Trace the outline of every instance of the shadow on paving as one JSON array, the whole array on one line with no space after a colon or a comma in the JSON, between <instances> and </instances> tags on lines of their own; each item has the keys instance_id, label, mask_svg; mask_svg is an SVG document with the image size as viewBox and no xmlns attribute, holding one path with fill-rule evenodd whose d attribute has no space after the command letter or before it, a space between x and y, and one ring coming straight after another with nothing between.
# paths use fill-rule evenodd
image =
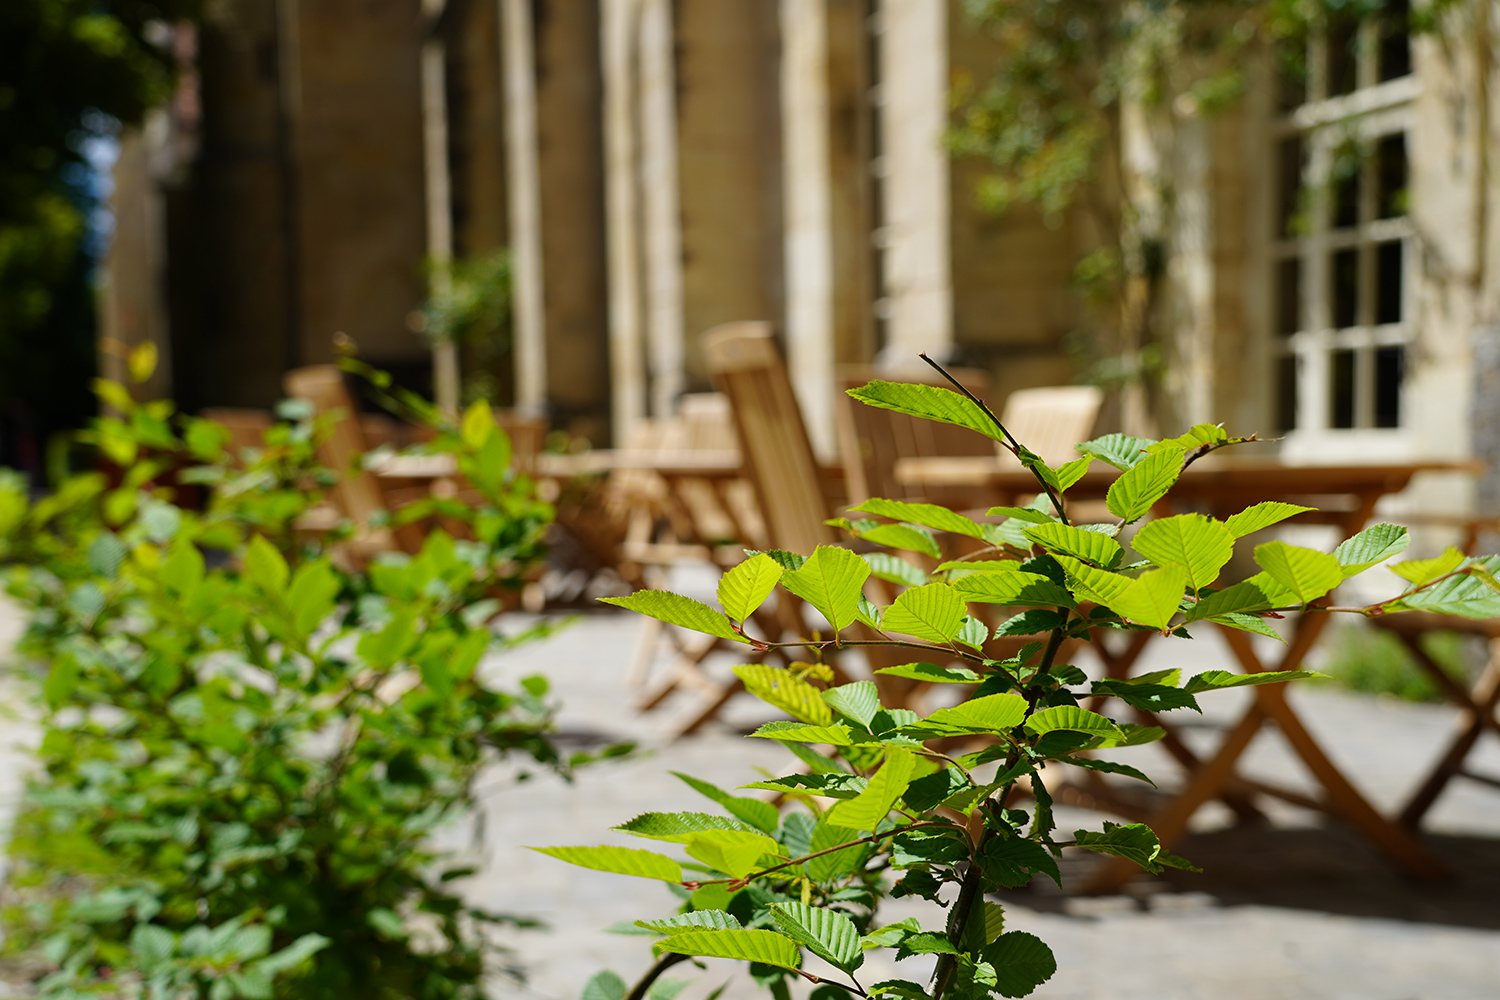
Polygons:
<instances>
[{"instance_id":1,"label":"shadow on paving","mask_svg":"<svg viewBox=\"0 0 1500 1000\"><path fill-rule=\"evenodd\" d=\"M1483 929L1500 929L1500 840L1447 834L1423 834L1423 840L1455 873L1438 881L1406 877L1348 826L1332 825L1292 829L1247 825L1188 835L1173 850L1204 870L1200 873L1174 871L1131 886L1129 891L1145 900L1156 893L1203 893L1223 906L1255 905ZM1054 890L1047 892L1024 890L1009 896L1016 902L1040 910L1075 913L1078 907ZM1065 861L1066 880L1076 879L1088 865L1071 866Z\"/></svg>"}]
</instances>

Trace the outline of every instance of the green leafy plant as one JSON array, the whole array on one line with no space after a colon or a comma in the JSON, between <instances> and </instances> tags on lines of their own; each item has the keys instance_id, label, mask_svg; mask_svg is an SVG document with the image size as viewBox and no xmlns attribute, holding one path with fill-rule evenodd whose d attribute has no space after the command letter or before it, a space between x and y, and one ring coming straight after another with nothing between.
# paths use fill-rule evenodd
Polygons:
<instances>
[{"instance_id":1,"label":"green leafy plant","mask_svg":"<svg viewBox=\"0 0 1500 1000\"><path fill-rule=\"evenodd\" d=\"M867 404L966 427L1001 442L1036 476L1040 496L1030 506L994 508L1000 523L979 522L938 506L876 498L852 509L881 518L840 522L873 551L823 545L811 554L753 553L721 579L717 608L671 593L644 591L610 603L759 651L804 649L820 662L736 667L746 689L789 716L751 734L783 744L803 770L741 786L783 795L786 811L737 791L680 776L719 808L715 812L643 813L615 829L680 848L686 859L651 850L610 846L542 847L541 852L582 867L663 881L687 892L679 913L636 922L655 935L656 965L628 994L616 976L596 977L590 995L641 1000L666 968L698 956L739 959L780 998L796 974L828 992L903 998L1024 997L1056 971L1049 947L1030 933L1005 929L1003 909L985 894L1043 877L1062 884L1059 857L1069 847L1126 858L1150 872L1185 866L1144 823L1115 824L1058 835L1050 790L1071 767L1149 780L1138 768L1093 754L1159 740L1162 728L1122 723L1084 707L1088 699L1112 698L1151 712L1197 709L1202 692L1309 677L1302 670L1245 675L1212 669L1184 679L1176 670L1094 682L1058 656L1068 639L1087 640L1096 629L1143 630L1179 636L1201 621L1275 637L1267 616L1340 609L1373 616L1416 608L1477 617L1500 614L1495 572L1500 558L1466 559L1456 554L1391 566L1410 584L1402 595L1369 608L1330 608L1324 598L1343 581L1403 551L1406 529L1375 524L1328 553L1270 540L1254 547L1261 573L1227 585L1220 579L1239 539L1310 508L1273 502L1255 504L1225 520L1190 513L1147 521L1122 545L1121 529L1146 517L1191 462L1238 440L1209 424L1162 442L1114 434L1079 445L1080 460L1052 469L1014 439L977 399L939 387L874 382L850 394ZM838 683L824 657L853 646L882 647L912 660L877 669L878 676L975 687L967 700L924 716L883 699L879 682ZM1067 514L1066 493L1096 460L1121 469L1106 498L1114 520L1076 525ZM789 642L760 637L750 616L780 587L776 600L801 600L826 623ZM865 985L857 978L867 950L892 948L898 961L917 955L937 955L932 981L890 980ZM934 927L913 918L881 926L877 910L883 898L922 897L947 916ZM968 540L971 551L925 572L886 549L937 556L939 534ZM872 576L902 589L883 607L870 599ZM1014 656L992 657L985 651L998 638L1025 642ZM1010 615L992 627L976 609L987 606Z\"/></svg>"},{"instance_id":2,"label":"green leafy plant","mask_svg":"<svg viewBox=\"0 0 1500 1000\"><path fill-rule=\"evenodd\" d=\"M343 471L321 468L314 453L331 420L295 402L259 446L232 455L222 425L174 415L168 402L136 403L122 386L105 383L100 392L121 415L98 420L90 438L120 473L78 475L33 502L16 476L0 482L0 550L10 592L30 610L22 652L43 671L42 773L33 783L11 849L13 867L5 914L10 952L22 955L41 995L211 999L311 996L438 998L480 996L483 977L498 970L483 937L484 924L524 920L469 906L452 885L470 871L431 848L433 832L462 818L481 767L507 754L565 772L584 758L564 759L551 740L547 681L537 675L506 691L483 678L484 655L543 633L545 626L506 638L491 629L508 581L538 557L551 510L510 466L508 442L484 403L435 428L432 450L453 455L477 495L471 503L435 499L401 510L393 520L427 522L426 542L414 556L389 551L365 562L347 544L353 525L311 532L305 522ZM193 489L207 496L200 510L186 505Z\"/></svg>"}]
</instances>

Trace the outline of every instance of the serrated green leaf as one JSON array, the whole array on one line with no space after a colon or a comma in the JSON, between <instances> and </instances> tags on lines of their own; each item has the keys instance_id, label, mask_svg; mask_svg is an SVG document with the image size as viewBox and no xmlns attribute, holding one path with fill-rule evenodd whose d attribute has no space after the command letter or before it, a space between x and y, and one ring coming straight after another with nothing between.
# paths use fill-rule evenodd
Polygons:
<instances>
[{"instance_id":1,"label":"serrated green leaf","mask_svg":"<svg viewBox=\"0 0 1500 1000\"><path fill-rule=\"evenodd\" d=\"M848 390L848 395L865 404L922 418L964 427L997 441L1003 440L1000 431L980 407L965 396L952 390L936 386L895 383L875 380L862 387Z\"/></svg>"},{"instance_id":2,"label":"serrated green leaf","mask_svg":"<svg viewBox=\"0 0 1500 1000\"><path fill-rule=\"evenodd\" d=\"M1148 448L1157 442L1120 433L1114 433L1075 445L1075 449L1081 454L1095 456L1123 471L1130 469L1146 457Z\"/></svg>"},{"instance_id":3,"label":"serrated green leaf","mask_svg":"<svg viewBox=\"0 0 1500 1000\"><path fill-rule=\"evenodd\" d=\"M1005 732L1020 724L1025 717L1028 702L1014 691L974 698L955 706L936 710L913 726L903 727L903 731L940 730L950 728L962 731Z\"/></svg>"},{"instance_id":4,"label":"serrated green leaf","mask_svg":"<svg viewBox=\"0 0 1500 1000\"><path fill-rule=\"evenodd\" d=\"M1144 525L1137 533L1131 544L1142 555L1161 566L1172 564L1181 565L1187 572L1187 585L1196 591L1213 583L1233 555L1233 535L1223 523L1201 514L1192 513L1156 519Z\"/></svg>"},{"instance_id":5,"label":"serrated green leaf","mask_svg":"<svg viewBox=\"0 0 1500 1000\"><path fill-rule=\"evenodd\" d=\"M1341 543L1334 551L1333 555L1342 568L1343 576L1347 579L1405 550L1409 542L1409 536L1406 527L1385 523L1380 523L1368 527Z\"/></svg>"},{"instance_id":6,"label":"serrated green leaf","mask_svg":"<svg viewBox=\"0 0 1500 1000\"><path fill-rule=\"evenodd\" d=\"M815 907L798 902L775 903L771 908L773 919L781 931L819 957L847 973L851 973L862 965L863 957L858 930L848 917L830 909Z\"/></svg>"},{"instance_id":7,"label":"serrated green leaf","mask_svg":"<svg viewBox=\"0 0 1500 1000\"><path fill-rule=\"evenodd\" d=\"M709 867L735 878L743 878L758 870L760 860L764 855L781 856L781 847L776 841L760 833L741 830L712 829L695 832L683 842L686 853Z\"/></svg>"},{"instance_id":8,"label":"serrated green leaf","mask_svg":"<svg viewBox=\"0 0 1500 1000\"><path fill-rule=\"evenodd\" d=\"M1324 595L1343 581L1343 570L1333 555L1273 540L1255 547L1254 553L1256 561L1271 578L1291 592L1298 603L1306 604Z\"/></svg>"},{"instance_id":9,"label":"serrated green leaf","mask_svg":"<svg viewBox=\"0 0 1500 1000\"><path fill-rule=\"evenodd\" d=\"M769 704L786 712L802 722L823 726L832 722L832 714L822 697L822 692L807 681L785 669L767 664L744 664L733 667L733 671L749 692Z\"/></svg>"},{"instance_id":10,"label":"serrated green leaf","mask_svg":"<svg viewBox=\"0 0 1500 1000\"><path fill-rule=\"evenodd\" d=\"M738 919L724 910L714 909L699 909L660 919L635 921L634 926L650 930L671 933L683 928L707 928L723 930L741 928L742 925Z\"/></svg>"},{"instance_id":11,"label":"serrated green leaf","mask_svg":"<svg viewBox=\"0 0 1500 1000\"><path fill-rule=\"evenodd\" d=\"M1097 568L1065 555L1059 555L1054 557L1065 570L1069 588L1077 598L1105 606L1125 592L1134 581L1130 578L1117 573Z\"/></svg>"},{"instance_id":12,"label":"serrated green leaf","mask_svg":"<svg viewBox=\"0 0 1500 1000\"><path fill-rule=\"evenodd\" d=\"M920 586L930 582L927 574L917 567L898 556L884 552L861 553L861 556L871 568L872 575L880 579L903 586ZM868 618L878 617L867 614Z\"/></svg>"},{"instance_id":13,"label":"serrated green leaf","mask_svg":"<svg viewBox=\"0 0 1500 1000\"><path fill-rule=\"evenodd\" d=\"M1054 554L1064 554L1106 568L1115 568L1123 558L1123 549L1114 539L1104 534L1058 523L1037 524L1024 531L1027 538L1039 544Z\"/></svg>"},{"instance_id":14,"label":"serrated green leaf","mask_svg":"<svg viewBox=\"0 0 1500 1000\"><path fill-rule=\"evenodd\" d=\"M1465 557L1456 547L1448 546L1438 557L1422 560L1411 560L1391 565L1386 568L1416 586L1424 585L1458 568L1463 564Z\"/></svg>"},{"instance_id":15,"label":"serrated green leaf","mask_svg":"<svg viewBox=\"0 0 1500 1000\"><path fill-rule=\"evenodd\" d=\"M1061 887L1060 871L1056 859L1040 844L1019 836L990 839L979 860L983 873L989 878L1003 886L1014 888L1026 885L1036 873L1045 874Z\"/></svg>"},{"instance_id":16,"label":"serrated green leaf","mask_svg":"<svg viewBox=\"0 0 1500 1000\"><path fill-rule=\"evenodd\" d=\"M1037 986L1047 981L1056 971L1056 960L1049 947L1033 934L1013 930L1004 934L982 952L983 960L993 969L994 981L993 990L1004 997L1017 998L1030 995Z\"/></svg>"},{"instance_id":17,"label":"serrated green leaf","mask_svg":"<svg viewBox=\"0 0 1500 1000\"><path fill-rule=\"evenodd\" d=\"M683 879L679 863L667 856L646 850L612 846L593 847L579 846L573 847L528 848L578 866L600 871L660 880L679 884Z\"/></svg>"},{"instance_id":18,"label":"serrated green leaf","mask_svg":"<svg viewBox=\"0 0 1500 1000\"><path fill-rule=\"evenodd\" d=\"M823 700L843 717L856 721L865 728L869 728L874 717L881 709L878 692L875 684L869 681L861 681L844 685L822 692Z\"/></svg>"},{"instance_id":19,"label":"serrated green leaf","mask_svg":"<svg viewBox=\"0 0 1500 1000\"><path fill-rule=\"evenodd\" d=\"M966 615L954 640L977 651L982 650L983 645L989 639L989 629L982 621L971 616Z\"/></svg>"},{"instance_id":20,"label":"serrated green leaf","mask_svg":"<svg viewBox=\"0 0 1500 1000\"><path fill-rule=\"evenodd\" d=\"M1129 620L1164 631L1182 603L1188 572L1180 566L1168 565L1144 573L1108 602L1109 608Z\"/></svg>"},{"instance_id":21,"label":"serrated green leaf","mask_svg":"<svg viewBox=\"0 0 1500 1000\"><path fill-rule=\"evenodd\" d=\"M1154 782L1143 772L1133 766L1115 761L1104 760L1078 756L1058 758L1066 763L1086 769L1100 772L1121 774L1154 786Z\"/></svg>"},{"instance_id":22,"label":"serrated green leaf","mask_svg":"<svg viewBox=\"0 0 1500 1000\"><path fill-rule=\"evenodd\" d=\"M916 503L878 498L872 498L850 509L854 511L875 514L900 522L906 522L939 531L961 534L977 538L982 537L980 525L971 519L948 508L936 504Z\"/></svg>"},{"instance_id":23,"label":"serrated green leaf","mask_svg":"<svg viewBox=\"0 0 1500 1000\"><path fill-rule=\"evenodd\" d=\"M735 817L766 833L774 833L779 826L779 812L773 804L749 797L736 796L708 782L677 771L670 771L673 775L709 799L723 806Z\"/></svg>"},{"instance_id":24,"label":"serrated green leaf","mask_svg":"<svg viewBox=\"0 0 1500 1000\"><path fill-rule=\"evenodd\" d=\"M858 537L866 541L891 548L920 552L934 558L941 556L941 550L931 532L922 527L905 524L883 524L860 533Z\"/></svg>"},{"instance_id":25,"label":"serrated green leaf","mask_svg":"<svg viewBox=\"0 0 1500 1000\"><path fill-rule=\"evenodd\" d=\"M647 812L639 815L627 822L612 828L632 835L652 839L685 844L695 836L709 830L725 830L755 833L752 827L738 819L694 812L663 813L659 812Z\"/></svg>"},{"instance_id":26,"label":"serrated green leaf","mask_svg":"<svg viewBox=\"0 0 1500 1000\"><path fill-rule=\"evenodd\" d=\"M1067 463L1056 469L1057 485L1059 492L1064 492L1079 481L1088 470L1095 456L1091 455L1085 455L1078 459Z\"/></svg>"},{"instance_id":27,"label":"serrated green leaf","mask_svg":"<svg viewBox=\"0 0 1500 1000\"><path fill-rule=\"evenodd\" d=\"M1106 678L1093 682L1090 694L1118 697L1130 706L1151 712L1160 712L1183 708L1189 708L1201 712L1200 707L1192 696L1177 687L1163 684L1140 683L1134 679L1127 681Z\"/></svg>"},{"instance_id":28,"label":"serrated green leaf","mask_svg":"<svg viewBox=\"0 0 1500 1000\"><path fill-rule=\"evenodd\" d=\"M1239 538L1270 526L1298 514L1314 510L1314 508L1276 501L1266 501L1255 504L1228 518L1225 523L1234 538Z\"/></svg>"},{"instance_id":29,"label":"serrated green leaf","mask_svg":"<svg viewBox=\"0 0 1500 1000\"><path fill-rule=\"evenodd\" d=\"M962 577L951 584L964 601L1019 607L1040 606L1053 606L1072 607L1076 602L1065 589L1046 576L1025 572L994 572L990 573L978 573Z\"/></svg>"},{"instance_id":30,"label":"serrated green leaf","mask_svg":"<svg viewBox=\"0 0 1500 1000\"><path fill-rule=\"evenodd\" d=\"M949 582L970 574L988 572L1015 572L1020 571L1021 562L1013 559L983 559L981 560L955 560L942 563L933 572L941 572L946 574Z\"/></svg>"},{"instance_id":31,"label":"serrated green leaf","mask_svg":"<svg viewBox=\"0 0 1500 1000\"><path fill-rule=\"evenodd\" d=\"M1205 620L1227 627L1262 635L1286 644L1286 639L1279 634L1264 618L1253 614L1239 613L1227 613L1211 617Z\"/></svg>"},{"instance_id":32,"label":"serrated green leaf","mask_svg":"<svg viewBox=\"0 0 1500 1000\"><path fill-rule=\"evenodd\" d=\"M1159 873L1166 867L1197 871L1191 865L1163 850L1155 833L1144 824L1138 823L1121 825L1106 821L1102 832L1075 830L1075 842L1079 847L1128 859L1149 872Z\"/></svg>"},{"instance_id":33,"label":"serrated green leaf","mask_svg":"<svg viewBox=\"0 0 1500 1000\"><path fill-rule=\"evenodd\" d=\"M924 586L909 588L898 595L893 604L882 613L881 630L908 635L931 642L941 643L950 641L957 635L965 616L964 599L953 586L945 583L932 583Z\"/></svg>"},{"instance_id":34,"label":"serrated green leaf","mask_svg":"<svg viewBox=\"0 0 1500 1000\"><path fill-rule=\"evenodd\" d=\"M268 975L273 976L302 964L313 955L327 947L332 943L330 938L314 933L308 933L299 937L288 946L257 961L253 966L258 970Z\"/></svg>"},{"instance_id":35,"label":"serrated green leaf","mask_svg":"<svg viewBox=\"0 0 1500 1000\"><path fill-rule=\"evenodd\" d=\"M1106 496L1106 507L1128 524L1147 514L1153 505L1169 491L1181 473L1186 458L1181 451L1175 448L1150 455L1126 471L1110 486Z\"/></svg>"},{"instance_id":36,"label":"serrated green leaf","mask_svg":"<svg viewBox=\"0 0 1500 1000\"><path fill-rule=\"evenodd\" d=\"M978 683L983 679L973 671L963 667L941 667L926 661L877 669L876 673L932 683Z\"/></svg>"},{"instance_id":37,"label":"serrated green leaf","mask_svg":"<svg viewBox=\"0 0 1500 1000\"><path fill-rule=\"evenodd\" d=\"M1211 670L1195 675L1184 684L1182 690L1190 693L1246 686L1253 686L1269 683L1277 683L1323 676L1314 672L1294 670L1290 671L1269 671L1251 674L1242 674L1219 670Z\"/></svg>"},{"instance_id":38,"label":"serrated green leaf","mask_svg":"<svg viewBox=\"0 0 1500 1000\"><path fill-rule=\"evenodd\" d=\"M989 516L1002 516L1015 519L1030 524L1037 524L1058 523L1055 517L1031 507L995 506L986 511Z\"/></svg>"},{"instance_id":39,"label":"serrated green leaf","mask_svg":"<svg viewBox=\"0 0 1500 1000\"><path fill-rule=\"evenodd\" d=\"M856 798L837 802L825 815L829 824L862 831L873 831L884 820L906 789L915 769L916 758L910 751L893 748L886 751L886 761L871 779L866 789Z\"/></svg>"},{"instance_id":40,"label":"serrated green leaf","mask_svg":"<svg viewBox=\"0 0 1500 1000\"><path fill-rule=\"evenodd\" d=\"M743 622L761 606L781 580L783 569L776 561L763 553L750 557L736 565L721 577L717 590L717 595L720 605L731 618Z\"/></svg>"},{"instance_id":41,"label":"serrated green leaf","mask_svg":"<svg viewBox=\"0 0 1500 1000\"><path fill-rule=\"evenodd\" d=\"M826 882L847 877L859 864L866 851L865 845L857 845L811 858L805 864L810 878L816 882ZM815 854L860 839L860 832L830 823L826 813L814 829L811 839L809 853Z\"/></svg>"},{"instance_id":42,"label":"serrated green leaf","mask_svg":"<svg viewBox=\"0 0 1500 1000\"><path fill-rule=\"evenodd\" d=\"M176 936L167 928L152 924L138 923L132 930L129 943L131 950L148 968L168 960L175 953L177 945Z\"/></svg>"},{"instance_id":43,"label":"serrated green leaf","mask_svg":"<svg viewBox=\"0 0 1500 1000\"><path fill-rule=\"evenodd\" d=\"M1025 720L1025 728L1038 736L1057 731L1077 732L1093 736L1113 737L1119 734L1119 727L1112 721L1096 713L1071 705L1062 705L1039 710Z\"/></svg>"},{"instance_id":44,"label":"serrated green leaf","mask_svg":"<svg viewBox=\"0 0 1500 1000\"><path fill-rule=\"evenodd\" d=\"M1029 609L1006 620L996 627L994 634L995 638L1033 635L1062 627L1066 620L1064 613L1048 609Z\"/></svg>"},{"instance_id":45,"label":"serrated green leaf","mask_svg":"<svg viewBox=\"0 0 1500 1000\"><path fill-rule=\"evenodd\" d=\"M760 963L793 970L799 968L801 955L798 945L791 939L779 933L763 929L733 929L721 930L704 928L684 931L669 936L656 943L656 949L661 954L679 954L697 957L719 957Z\"/></svg>"},{"instance_id":46,"label":"serrated green leaf","mask_svg":"<svg viewBox=\"0 0 1500 1000\"><path fill-rule=\"evenodd\" d=\"M1500 596L1489 584L1477 576L1465 574L1451 577L1424 589L1406 595L1393 605L1388 606L1390 610L1418 610L1441 614L1449 614L1478 620L1500 617ZM1499 568L1500 558L1490 556L1476 562L1478 568L1491 575Z\"/></svg>"},{"instance_id":47,"label":"serrated green leaf","mask_svg":"<svg viewBox=\"0 0 1500 1000\"><path fill-rule=\"evenodd\" d=\"M861 776L840 772L835 773L799 774L747 784L740 787L775 791L781 793L804 793L833 798L853 798L865 789L868 781ZM803 814L791 814L798 817Z\"/></svg>"},{"instance_id":48,"label":"serrated green leaf","mask_svg":"<svg viewBox=\"0 0 1500 1000\"><path fill-rule=\"evenodd\" d=\"M665 591L644 590L627 596L598 599L603 603L619 606L667 623L735 642L748 643L748 639L735 631L727 616L703 603L684 596Z\"/></svg>"},{"instance_id":49,"label":"serrated green leaf","mask_svg":"<svg viewBox=\"0 0 1500 1000\"><path fill-rule=\"evenodd\" d=\"M1275 606L1273 599L1274 594L1268 594L1261 581L1251 578L1214 593L1204 596L1186 612L1186 621L1191 622L1231 613L1250 613L1266 610ZM1282 590L1278 585L1276 591Z\"/></svg>"},{"instance_id":50,"label":"serrated green leaf","mask_svg":"<svg viewBox=\"0 0 1500 1000\"><path fill-rule=\"evenodd\" d=\"M852 746L852 730L847 725L809 725L792 722L778 721L764 724L750 736L799 743L828 744L836 746Z\"/></svg>"},{"instance_id":51,"label":"serrated green leaf","mask_svg":"<svg viewBox=\"0 0 1500 1000\"><path fill-rule=\"evenodd\" d=\"M871 573L870 566L852 551L840 547L823 545L817 548L800 569L784 574L781 584L790 592L806 601L827 619L837 632L855 622L862 585Z\"/></svg>"}]
</instances>

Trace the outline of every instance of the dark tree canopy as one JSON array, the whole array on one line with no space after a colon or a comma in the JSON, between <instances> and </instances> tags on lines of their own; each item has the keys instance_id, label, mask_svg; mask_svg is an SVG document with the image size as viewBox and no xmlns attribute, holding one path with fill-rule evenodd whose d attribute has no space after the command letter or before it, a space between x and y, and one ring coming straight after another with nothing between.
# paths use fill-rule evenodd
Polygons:
<instances>
[{"instance_id":1,"label":"dark tree canopy","mask_svg":"<svg viewBox=\"0 0 1500 1000\"><path fill-rule=\"evenodd\" d=\"M5 0L0 3L0 463L34 464L34 455L23 442L80 418L88 402L88 378L92 370L94 321L91 277L99 248L86 244L86 217L94 198L83 154L85 140L141 121L148 109L170 95L174 60L163 44L168 24L197 15L202 0Z\"/></svg>"}]
</instances>

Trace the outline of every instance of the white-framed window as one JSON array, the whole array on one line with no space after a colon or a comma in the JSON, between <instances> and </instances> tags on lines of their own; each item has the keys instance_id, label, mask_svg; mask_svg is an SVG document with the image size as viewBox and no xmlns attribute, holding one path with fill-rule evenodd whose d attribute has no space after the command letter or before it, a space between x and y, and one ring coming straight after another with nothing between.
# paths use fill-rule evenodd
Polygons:
<instances>
[{"instance_id":1,"label":"white-framed window","mask_svg":"<svg viewBox=\"0 0 1500 1000\"><path fill-rule=\"evenodd\" d=\"M1390 4L1383 17L1336 22L1309 43L1303 80L1285 80L1273 129L1275 185L1271 264L1275 412L1289 452L1321 457L1401 450L1408 420L1403 388L1414 333L1412 291L1415 284L1413 229L1408 213L1409 137L1419 83L1413 75L1404 4Z\"/></svg>"}]
</instances>

